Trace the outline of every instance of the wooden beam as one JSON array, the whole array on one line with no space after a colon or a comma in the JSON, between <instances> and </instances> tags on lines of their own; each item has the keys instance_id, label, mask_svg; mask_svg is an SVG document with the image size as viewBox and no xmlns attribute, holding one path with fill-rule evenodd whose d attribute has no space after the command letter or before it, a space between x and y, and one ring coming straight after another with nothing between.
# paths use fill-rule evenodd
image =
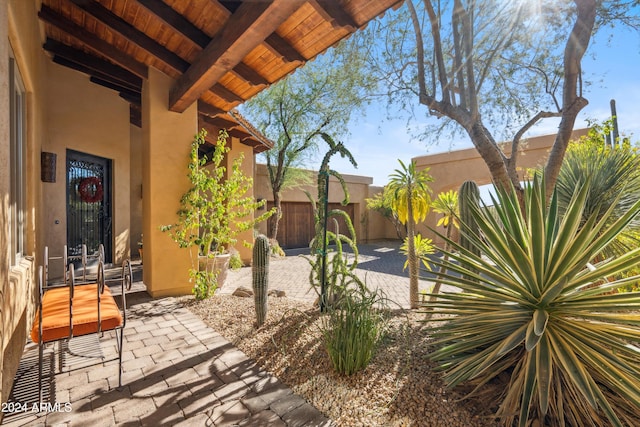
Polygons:
<instances>
[{"instance_id":1,"label":"wooden beam","mask_svg":"<svg viewBox=\"0 0 640 427\"><path fill-rule=\"evenodd\" d=\"M267 86L271 83L263 77L256 71L241 61L240 63L233 68L231 72L239 78L244 80L248 83L254 86Z\"/></svg>"},{"instance_id":2,"label":"wooden beam","mask_svg":"<svg viewBox=\"0 0 640 427\"><path fill-rule=\"evenodd\" d=\"M87 68L87 74L94 74L104 80L108 80L114 83L119 82L124 86L130 89L134 88L141 92L142 84L142 79L134 74L121 67L102 59L79 50L52 39L48 38L42 48L55 55L59 56ZM105 79L106 75L110 78Z\"/></svg>"},{"instance_id":3,"label":"wooden beam","mask_svg":"<svg viewBox=\"0 0 640 427\"><path fill-rule=\"evenodd\" d=\"M141 108L132 104L130 104L130 123L140 128L142 127L142 113Z\"/></svg>"},{"instance_id":4,"label":"wooden beam","mask_svg":"<svg viewBox=\"0 0 640 427\"><path fill-rule=\"evenodd\" d=\"M277 29L305 0L275 0L271 2L243 2L237 10L227 21L224 28L213 39L187 71L182 75L171 89L169 99L169 109L176 112L182 112L195 101L207 90L219 81L221 77L239 64L246 55Z\"/></svg>"},{"instance_id":5,"label":"wooden beam","mask_svg":"<svg viewBox=\"0 0 640 427\"><path fill-rule=\"evenodd\" d=\"M306 60L298 51L285 40L274 32L265 39L265 46L275 55L281 57L284 61L289 62L305 62Z\"/></svg>"},{"instance_id":6,"label":"wooden beam","mask_svg":"<svg viewBox=\"0 0 640 427\"><path fill-rule=\"evenodd\" d=\"M211 40L209 36L194 25L182 15L160 0L137 0L140 5L144 7L167 25L171 27L202 48L205 48Z\"/></svg>"},{"instance_id":7,"label":"wooden beam","mask_svg":"<svg viewBox=\"0 0 640 427\"><path fill-rule=\"evenodd\" d=\"M202 115L208 116L210 117L214 117L221 114L225 114L225 111L216 107L201 100L198 100L197 108L199 113Z\"/></svg>"},{"instance_id":8,"label":"wooden beam","mask_svg":"<svg viewBox=\"0 0 640 427\"><path fill-rule=\"evenodd\" d=\"M136 105L141 107L141 96L139 95L133 95L129 93L121 92L120 91L119 96L131 104Z\"/></svg>"},{"instance_id":9,"label":"wooden beam","mask_svg":"<svg viewBox=\"0 0 640 427\"><path fill-rule=\"evenodd\" d=\"M205 116L201 116L201 120L213 126L216 126L221 128L230 129L238 128L239 124L237 122L228 120L220 117L212 118Z\"/></svg>"},{"instance_id":10,"label":"wooden beam","mask_svg":"<svg viewBox=\"0 0 640 427\"><path fill-rule=\"evenodd\" d=\"M209 89L209 93L210 92L225 100L230 103L241 103L245 101L244 99L233 92L229 90L222 85L217 83Z\"/></svg>"},{"instance_id":11,"label":"wooden beam","mask_svg":"<svg viewBox=\"0 0 640 427\"><path fill-rule=\"evenodd\" d=\"M335 28L342 28L350 32L354 32L358 27L357 23L354 20L343 8L337 0L309 0L309 2L319 14Z\"/></svg>"},{"instance_id":12,"label":"wooden beam","mask_svg":"<svg viewBox=\"0 0 640 427\"><path fill-rule=\"evenodd\" d=\"M161 45L141 31L136 28L97 2L82 0L70 0L87 13L103 23L111 29L129 41L145 51L177 72L182 73L186 71L189 67L189 63L173 52Z\"/></svg>"},{"instance_id":13,"label":"wooden beam","mask_svg":"<svg viewBox=\"0 0 640 427\"><path fill-rule=\"evenodd\" d=\"M108 81L106 81L96 77L89 77L91 82L112 90L116 91L120 93L123 93L132 97L136 97L141 98L141 92L133 91L129 89L113 83Z\"/></svg>"},{"instance_id":14,"label":"wooden beam","mask_svg":"<svg viewBox=\"0 0 640 427\"><path fill-rule=\"evenodd\" d=\"M110 82L114 84L120 85L130 90L137 91L138 87L124 83L124 82L114 79L110 76L88 68L82 65L59 56L55 55L52 60L55 63L60 65L80 72L89 76L97 77L98 78Z\"/></svg>"},{"instance_id":15,"label":"wooden beam","mask_svg":"<svg viewBox=\"0 0 640 427\"><path fill-rule=\"evenodd\" d=\"M116 48L116 47L107 42L61 15L49 7L43 4L38 14L40 19L59 29L80 42L92 51L109 59L139 77L145 79L148 77L148 70L146 65L137 61Z\"/></svg>"},{"instance_id":16,"label":"wooden beam","mask_svg":"<svg viewBox=\"0 0 640 427\"><path fill-rule=\"evenodd\" d=\"M210 42L211 38L183 16L160 0L137 0L140 5L144 7L151 13L195 44L201 48L205 48ZM254 86L261 86L271 84L257 72L242 62L235 66L231 71L239 78ZM227 10L221 5L218 6L226 12Z\"/></svg>"}]
</instances>

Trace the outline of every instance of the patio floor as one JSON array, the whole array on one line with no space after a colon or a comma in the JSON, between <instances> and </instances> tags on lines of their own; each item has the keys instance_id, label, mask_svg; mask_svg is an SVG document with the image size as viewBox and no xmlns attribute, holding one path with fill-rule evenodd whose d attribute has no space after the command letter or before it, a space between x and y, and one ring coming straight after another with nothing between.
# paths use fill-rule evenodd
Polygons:
<instances>
[{"instance_id":1,"label":"patio floor","mask_svg":"<svg viewBox=\"0 0 640 427\"><path fill-rule=\"evenodd\" d=\"M98 427L114 425L131 426L189 425L198 426L236 425L259 426L321 426L333 424L330 420L276 378L263 371L250 359L172 297L153 299L145 292L144 284L137 282L127 297L128 313L123 358L123 388L117 389L117 354L115 341L111 331L98 341L96 335L71 339L69 349L74 356L64 357L64 371L42 382L45 399L53 404L41 412L34 411L33 403L38 401L37 363L38 359L37 345L29 342L25 350L9 401L14 403L14 413L5 412L2 425L11 426L61 425ZM365 277L370 287L382 289L387 296L403 307L408 307L408 279L402 271L403 257L399 254L396 241L360 246L361 255L358 273ZM316 295L308 286L309 263L295 254L303 251L288 251L288 257L272 262L270 268L270 288L285 290L287 297L312 301ZM238 271L232 271L220 293L231 293L239 286L251 286L251 268L244 268ZM60 351L50 344L45 354L46 367L58 366ZM428 289L429 282L421 281L421 289Z\"/></svg>"}]
</instances>

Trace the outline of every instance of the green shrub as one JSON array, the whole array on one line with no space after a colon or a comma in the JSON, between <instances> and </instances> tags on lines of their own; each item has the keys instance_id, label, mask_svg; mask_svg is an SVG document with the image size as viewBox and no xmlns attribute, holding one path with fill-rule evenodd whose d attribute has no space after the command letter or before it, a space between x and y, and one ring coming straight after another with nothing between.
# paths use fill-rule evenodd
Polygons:
<instances>
[{"instance_id":1,"label":"green shrub","mask_svg":"<svg viewBox=\"0 0 640 427\"><path fill-rule=\"evenodd\" d=\"M588 181L576 189L563 215L559 214L558 194L554 192L547 206L544 180L536 178L525 190L523 214L514 191L498 190L495 203L498 221L488 210L473 208L482 237L475 237L473 242L483 253L482 258L453 242L449 242L460 253L448 252L452 261L434 261L447 269L443 282L461 288L459 293L444 292L433 305L448 317L435 329L435 348L430 357L440 365L449 387L468 382L479 387L499 377L508 378L497 415L507 425L527 426L532 419L545 426L584 425L637 425L640 408L640 327L640 293L616 293L616 289L638 280L638 276L610 280L640 263L640 248L636 248L617 258L595 261L640 212L639 200L613 222L610 218L617 205L616 200L598 216L591 216L582 222L589 189Z\"/></svg>"},{"instance_id":2,"label":"green shrub","mask_svg":"<svg viewBox=\"0 0 640 427\"><path fill-rule=\"evenodd\" d=\"M385 322L385 311L373 307L381 301L377 294L369 292L351 291L345 293L338 306L331 306L326 317L322 321L322 329L325 347L334 369L341 374L350 375L366 367L369 363L374 353L376 347L383 335Z\"/></svg>"},{"instance_id":3,"label":"green shrub","mask_svg":"<svg viewBox=\"0 0 640 427\"><path fill-rule=\"evenodd\" d=\"M237 270L243 267L245 265L244 264L241 259L239 253L235 252L231 254L229 261L229 268L233 270Z\"/></svg>"}]
</instances>

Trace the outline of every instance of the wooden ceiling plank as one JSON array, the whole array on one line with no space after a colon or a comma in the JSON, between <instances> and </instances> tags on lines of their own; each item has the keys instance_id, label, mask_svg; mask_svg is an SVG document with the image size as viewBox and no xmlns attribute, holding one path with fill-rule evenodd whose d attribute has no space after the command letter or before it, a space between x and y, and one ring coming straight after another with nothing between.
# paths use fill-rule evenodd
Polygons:
<instances>
[{"instance_id":1,"label":"wooden ceiling plank","mask_svg":"<svg viewBox=\"0 0 640 427\"><path fill-rule=\"evenodd\" d=\"M40 19L57 28L80 42L90 50L109 59L139 77L145 79L148 77L148 69L146 65L137 61L131 57L125 54L109 43L101 39L97 36L59 14L49 7L43 4L37 15Z\"/></svg>"},{"instance_id":2,"label":"wooden ceiling plank","mask_svg":"<svg viewBox=\"0 0 640 427\"><path fill-rule=\"evenodd\" d=\"M83 10L135 45L142 49L179 73L185 72L189 67L189 63L173 52L160 44L103 6L96 2L88 2L85 0L70 0Z\"/></svg>"},{"instance_id":3,"label":"wooden ceiling plank","mask_svg":"<svg viewBox=\"0 0 640 427\"><path fill-rule=\"evenodd\" d=\"M276 33L271 33L265 40L265 46L275 55L281 58L287 62L305 62L306 60L298 51L285 40Z\"/></svg>"},{"instance_id":4,"label":"wooden ceiling plank","mask_svg":"<svg viewBox=\"0 0 640 427\"><path fill-rule=\"evenodd\" d=\"M205 48L211 40L209 36L194 25L182 15L160 0L137 0L138 3L165 23L202 48Z\"/></svg>"},{"instance_id":5,"label":"wooden ceiling plank","mask_svg":"<svg viewBox=\"0 0 640 427\"><path fill-rule=\"evenodd\" d=\"M107 61L74 48L52 39L48 38L42 47L49 52L81 65L89 69L110 77L114 81L122 82L124 86L140 91L142 87L142 79L134 74L119 66L113 64Z\"/></svg>"},{"instance_id":6,"label":"wooden ceiling plank","mask_svg":"<svg viewBox=\"0 0 640 427\"><path fill-rule=\"evenodd\" d=\"M170 100L169 107L171 111L182 112L220 79L225 74L235 67L257 45L262 42L304 2L304 0L275 0L271 2L244 2L228 20L222 30L201 53L199 57L174 85L170 92Z\"/></svg>"},{"instance_id":7,"label":"wooden ceiling plank","mask_svg":"<svg viewBox=\"0 0 640 427\"><path fill-rule=\"evenodd\" d=\"M309 0L309 2L319 14L335 28L343 28L349 32L353 32L359 27L355 21L343 7L335 0Z\"/></svg>"}]
</instances>

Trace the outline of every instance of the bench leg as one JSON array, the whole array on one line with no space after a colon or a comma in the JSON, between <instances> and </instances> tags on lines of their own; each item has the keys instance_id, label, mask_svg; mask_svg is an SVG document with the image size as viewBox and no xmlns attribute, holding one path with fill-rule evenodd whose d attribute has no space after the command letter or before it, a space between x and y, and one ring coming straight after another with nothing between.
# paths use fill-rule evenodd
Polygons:
<instances>
[{"instance_id":1,"label":"bench leg","mask_svg":"<svg viewBox=\"0 0 640 427\"><path fill-rule=\"evenodd\" d=\"M122 363L123 343L124 333L123 329L120 329L118 335L118 329L115 330L116 334L116 339L118 344L119 360L118 386L118 388L122 388Z\"/></svg>"},{"instance_id":2,"label":"bench leg","mask_svg":"<svg viewBox=\"0 0 640 427\"><path fill-rule=\"evenodd\" d=\"M39 405L43 400L42 376L43 366L42 368L43 362L43 349L44 343L39 343L38 348L39 346L39 357L38 378L39 400Z\"/></svg>"}]
</instances>

